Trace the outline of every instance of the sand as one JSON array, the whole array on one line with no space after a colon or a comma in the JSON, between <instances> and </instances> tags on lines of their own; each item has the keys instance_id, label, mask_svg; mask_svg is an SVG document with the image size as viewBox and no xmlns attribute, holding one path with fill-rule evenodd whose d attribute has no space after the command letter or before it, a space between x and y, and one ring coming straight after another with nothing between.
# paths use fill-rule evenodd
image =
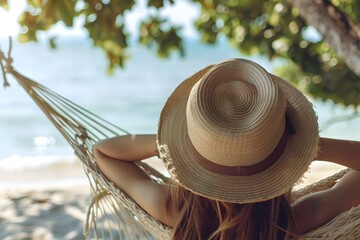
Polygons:
<instances>
[{"instance_id":1,"label":"sand","mask_svg":"<svg viewBox=\"0 0 360 240\"><path fill-rule=\"evenodd\" d=\"M87 206L90 201L90 193L89 186L85 180L85 175L80 165L77 162L75 166L69 164L67 172L62 166L62 171L58 171L55 167L53 170L47 169L46 174L41 175L40 170L28 171L21 173L17 173L15 178L13 173L6 176L2 175L0 170L2 187L0 191L0 239L9 240L33 239L38 240L67 239L84 239L83 232L83 224L85 219ZM340 170L342 168L333 164L324 164L314 164L306 175L301 186L314 182ZM70 176L73 179L81 179L74 184L64 181L60 183L55 179L63 179ZM33 179L33 184L29 184L30 179ZM38 184L40 180L44 184ZM17 184L13 184L16 179ZM22 180L24 184L20 185Z\"/></svg>"},{"instance_id":2,"label":"sand","mask_svg":"<svg viewBox=\"0 0 360 240\"><path fill-rule=\"evenodd\" d=\"M90 199L89 192L79 188L73 188L69 189L59 189L15 190L9 190L1 192L0 205L1 212L0 217L0 239L8 240L12 239L16 240L25 239L47 240L58 239L85 239L82 233L83 227L83 223L85 219L86 209Z\"/></svg>"},{"instance_id":3,"label":"sand","mask_svg":"<svg viewBox=\"0 0 360 240\"><path fill-rule=\"evenodd\" d=\"M75 161L66 161L39 168L29 168L18 170L12 170L6 169L2 166L0 169L0 239L5 240L21 240L30 239L39 240L68 239L85 239L82 233L87 207L90 200L90 190L85 173L79 160Z\"/></svg>"}]
</instances>

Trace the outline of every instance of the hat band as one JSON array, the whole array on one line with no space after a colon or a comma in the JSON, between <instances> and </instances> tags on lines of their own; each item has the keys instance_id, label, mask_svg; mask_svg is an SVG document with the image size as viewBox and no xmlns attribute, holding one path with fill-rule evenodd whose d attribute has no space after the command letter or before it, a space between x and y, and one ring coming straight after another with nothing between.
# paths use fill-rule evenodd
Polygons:
<instances>
[{"instance_id":1,"label":"hat band","mask_svg":"<svg viewBox=\"0 0 360 240\"><path fill-rule=\"evenodd\" d=\"M290 122L286 116L286 121L284 131L280 140L278 144L270 155L260 162L254 165L248 166L226 166L217 164L206 159L202 157L198 158L195 158L203 167L211 171L222 175L237 176L248 176L256 174L261 172L268 168L276 162L281 156L285 149L289 133L290 134L295 134L295 130ZM194 148L195 152L197 150Z\"/></svg>"}]
</instances>

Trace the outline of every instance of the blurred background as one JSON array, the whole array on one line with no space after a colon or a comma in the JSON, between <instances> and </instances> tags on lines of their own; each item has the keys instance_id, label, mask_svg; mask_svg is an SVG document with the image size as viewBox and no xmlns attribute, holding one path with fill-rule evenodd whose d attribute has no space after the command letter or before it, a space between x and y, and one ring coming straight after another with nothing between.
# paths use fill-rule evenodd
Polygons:
<instances>
[{"instance_id":1,"label":"blurred background","mask_svg":"<svg viewBox=\"0 0 360 240\"><path fill-rule=\"evenodd\" d=\"M358 106L360 102L360 66L346 60L356 59L359 53L358 35L360 14L360 2L355 0L333 1L321 1L317 4L306 1L273 1L255 0L249 1L177 0L66 0L62 1L50 0L0 0L0 46L3 52L7 52L9 35L13 40L13 66L21 73L46 86L85 108L132 133L155 133L159 114L167 98L179 83L205 66L230 58L238 57L252 59L269 71L287 79L303 91L313 104L319 119L321 136L360 141ZM87 180L82 172L80 163L74 156L72 150L55 128L16 81L9 76L10 88L0 88L0 183L0 189L8 189L82 185L86 186ZM337 45L351 43L355 45L350 53ZM339 44L326 40L337 38L339 34L343 37ZM309 8L316 17L308 16ZM327 167L320 164L320 170ZM329 15L330 10L337 14Z\"/></svg>"},{"instance_id":2,"label":"blurred background","mask_svg":"<svg viewBox=\"0 0 360 240\"><path fill-rule=\"evenodd\" d=\"M169 0L113 1L98 0L80 1L71 0L63 1L4 1L0 2L0 34L2 51L7 51L9 35L13 38L14 45L13 49L14 67L20 72L106 119L133 133L156 133L158 116L167 97L177 85L187 77L204 67L228 58L239 57L249 58L257 62L269 71L279 75L290 81L303 91L313 103L319 118L321 136L359 140L360 133L357 109L359 102L360 79L343 61L315 28L318 23L306 23L300 11L286 1L228 1L173 1ZM0 140L0 166L2 170L17 171L63 162L75 161L71 149L43 114L16 82L10 79L11 88L0 89L0 130L3 136ZM360 18L358 1L332 1L332 6L356 24ZM328 20L321 16L322 22Z\"/></svg>"}]
</instances>

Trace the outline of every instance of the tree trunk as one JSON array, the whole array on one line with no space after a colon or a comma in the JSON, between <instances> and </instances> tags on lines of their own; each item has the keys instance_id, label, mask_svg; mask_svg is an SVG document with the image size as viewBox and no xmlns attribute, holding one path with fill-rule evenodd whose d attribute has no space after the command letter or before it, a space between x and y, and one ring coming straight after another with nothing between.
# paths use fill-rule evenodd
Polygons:
<instances>
[{"instance_id":1,"label":"tree trunk","mask_svg":"<svg viewBox=\"0 0 360 240\"><path fill-rule=\"evenodd\" d=\"M360 76L360 29L354 24L350 18L343 13L328 0L289 0L290 3L299 10L300 15L308 25L311 25L316 28L318 32L322 35L324 39L329 45L354 73Z\"/></svg>"}]
</instances>

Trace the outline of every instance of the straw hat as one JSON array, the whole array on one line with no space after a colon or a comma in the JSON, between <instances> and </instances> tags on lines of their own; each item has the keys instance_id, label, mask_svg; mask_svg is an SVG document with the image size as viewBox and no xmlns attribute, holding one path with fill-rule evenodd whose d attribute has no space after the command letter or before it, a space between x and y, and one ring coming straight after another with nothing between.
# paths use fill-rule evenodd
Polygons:
<instances>
[{"instance_id":1,"label":"straw hat","mask_svg":"<svg viewBox=\"0 0 360 240\"><path fill-rule=\"evenodd\" d=\"M252 61L241 59L231 59L215 65L207 67L189 78L180 84L168 99L160 115L157 138L159 153L174 180L179 184L197 194L216 200L239 203L259 202L273 198L286 192L300 179L316 155L319 135L316 117L311 105L304 95L285 80L270 74L260 66Z\"/></svg>"}]
</instances>

